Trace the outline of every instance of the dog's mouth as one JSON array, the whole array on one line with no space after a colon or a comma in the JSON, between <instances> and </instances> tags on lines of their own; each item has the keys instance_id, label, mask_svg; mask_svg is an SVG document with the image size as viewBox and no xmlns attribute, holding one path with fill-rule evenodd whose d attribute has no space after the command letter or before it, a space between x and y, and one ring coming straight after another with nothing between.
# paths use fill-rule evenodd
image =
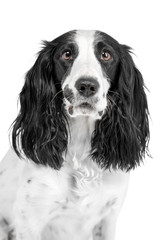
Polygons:
<instances>
[{"instance_id":1,"label":"dog's mouth","mask_svg":"<svg viewBox=\"0 0 160 240\"><path fill-rule=\"evenodd\" d=\"M103 114L103 111L101 111L97 112L97 111L93 105L87 102L82 102L84 103L80 103L80 104L75 106L73 105L68 106L68 112L71 117L74 117L78 115L92 116L93 114L93 116L98 115L96 118L100 118Z\"/></svg>"},{"instance_id":2,"label":"dog's mouth","mask_svg":"<svg viewBox=\"0 0 160 240\"><path fill-rule=\"evenodd\" d=\"M82 103L78 106L83 110L83 109L86 110L84 109L89 110L94 110L93 106L90 104L86 102Z\"/></svg>"},{"instance_id":3,"label":"dog's mouth","mask_svg":"<svg viewBox=\"0 0 160 240\"><path fill-rule=\"evenodd\" d=\"M75 106L71 105L68 107L68 111L70 115L73 115L74 113L74 111L78 111L83 113L81 114L86 114L92 111L94 111L94 109L92 105L86 102L84 102L80 104Z\"/></svg>"}]
</instances>

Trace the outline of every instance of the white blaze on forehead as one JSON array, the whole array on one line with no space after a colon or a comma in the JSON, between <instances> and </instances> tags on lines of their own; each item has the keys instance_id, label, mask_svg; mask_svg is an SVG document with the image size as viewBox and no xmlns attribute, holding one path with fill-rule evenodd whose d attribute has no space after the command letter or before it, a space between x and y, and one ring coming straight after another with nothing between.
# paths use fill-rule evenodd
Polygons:
<instances>
[{"instance_id":1,"label":"white blaze on forehead","mask_svg":"<svg viewBox=\"0 0 160 240\"><path fill-rule=\"evenodd\" d=\"M95 31L77 31L76 39L75 40L78 46L79 50L79 54L77 60L77 64L82 64L84 69L85 66L87 68L85 69L91 68L93 67L94 59L95 61L94 49L93 42L94 44L94 39ZM75 64L76 66L76 63Z\"/></svg>"},{"instance_id":2,"label":"white blaze on forehead","mask_svg":"<svg viewBox=\"0 0 160 240\"><path fill-rule=\"evenodd\" d=\"M77 59L75 60L74 67L75 71L78 71L78 74L82 76L82 75L94 77L94 78L98 78L98 75L102 73L101 70L100 64L98 62L94 53L94 47L95 31L88 31L82 30L77 32L75 40L78 46L79 52Z\"/></svg>"}]
</instances>

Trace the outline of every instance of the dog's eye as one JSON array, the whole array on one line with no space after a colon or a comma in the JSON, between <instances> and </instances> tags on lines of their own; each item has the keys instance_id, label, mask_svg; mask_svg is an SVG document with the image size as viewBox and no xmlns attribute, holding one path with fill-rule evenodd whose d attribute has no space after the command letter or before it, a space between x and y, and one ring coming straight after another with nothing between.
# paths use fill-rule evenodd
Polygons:
<instances>
[{"instance_id":1,"label":"dog's eye","mask_svg":"<svg viewBox=\"0 0 160 240\"><path fill-rule=\"evenodd\" d=\"M109 61L111 58L110 52L109 54L107 51L108 50L103 50L101 55L101 59L105 61Z\"/></svg>"},{"instance_id":2,"label":"dog's eye","mask_svg":"<svg viewBox=\"0 0 160 240\"><path fill-rule=\"evenodd\" d=\"M67 61L72 59L72 54L70 50L66 50L62 55L62 58Z\"/></svg>"}]
</instances>

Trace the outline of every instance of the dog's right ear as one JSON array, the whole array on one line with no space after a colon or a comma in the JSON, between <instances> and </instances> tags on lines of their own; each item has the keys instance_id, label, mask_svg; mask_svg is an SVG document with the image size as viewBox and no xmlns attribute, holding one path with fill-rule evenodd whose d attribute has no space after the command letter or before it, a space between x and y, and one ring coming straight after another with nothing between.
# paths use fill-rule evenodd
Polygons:
<instances>
[{"instance_id":1,"label":"dog's right ear","mask_svg":"<svg viewBox=\"0 0 160 240\"><path fill-rule=\"evenodd\" d=\"M53 40L52 42L44 42L45 46L39 53L38 57L35 63L31 69L27 72L24 85L20 94L20 111L18 116L13 124L12 139L12 144L15 151L20 158L24 154L28 158L32 160L38 164L48 165L58 170L62 165L63 160L62 156L62 152L66 149L67 145L67 133L65 119L63 112L62 107L63 98L60 84L57 84L56 75L54 71L54 62L53 58L56 48L56 44Z\"/></svg>"}]
</instances>

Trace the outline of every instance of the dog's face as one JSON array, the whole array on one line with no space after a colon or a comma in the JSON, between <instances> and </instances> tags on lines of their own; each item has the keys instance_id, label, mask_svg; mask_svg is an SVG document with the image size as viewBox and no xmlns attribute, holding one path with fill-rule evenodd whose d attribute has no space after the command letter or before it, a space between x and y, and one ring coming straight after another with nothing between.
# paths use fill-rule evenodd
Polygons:
<instances>
[{"instance_id":1,"label":"dog's face","mask_svg":"<svg viewBox=\"0 0 160 240\"><path fill-rule=\"evenodd\" d=\"M55 69L57 74L57 78L61 81L64 98L64 102L67 113L72 117L75 117L79 115L91 116L97 119L102 117L105 112L107 104L107 93L109 89L112 80L116 71L116 67L118 63L118 56L115 50L110 43L112 38L105 34L103 34L97 31L74 31L66 34L57 39L57 42L61 42L57 45L54 56Z\"/></svg>"}]
</instances>

